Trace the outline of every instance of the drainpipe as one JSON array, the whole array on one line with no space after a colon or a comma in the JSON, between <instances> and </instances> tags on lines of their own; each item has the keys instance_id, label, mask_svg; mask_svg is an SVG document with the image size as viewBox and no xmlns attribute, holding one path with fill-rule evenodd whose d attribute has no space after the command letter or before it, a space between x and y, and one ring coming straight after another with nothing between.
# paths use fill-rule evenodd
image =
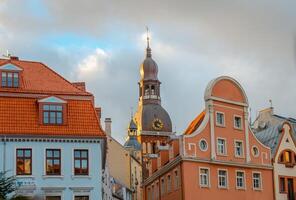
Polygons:
<instances>
[{"instance_id":1,"label":"drainpipe","mask_svg":"<svg viewBox=\"0 0 296 200\"><path fill-rule=\"evenodd\" d=\"M3 149L3 172L7 171L6 170L6 136L4 136L3 146L4 144Z\"/></svg>"}]
</instances>

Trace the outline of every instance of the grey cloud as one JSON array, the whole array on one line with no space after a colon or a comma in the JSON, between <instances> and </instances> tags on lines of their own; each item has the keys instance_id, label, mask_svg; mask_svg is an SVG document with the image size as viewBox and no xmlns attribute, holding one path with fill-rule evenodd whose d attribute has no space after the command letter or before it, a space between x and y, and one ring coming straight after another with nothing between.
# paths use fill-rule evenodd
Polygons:
<instances>
[{"instance_id":1,"label":"grey cloud","mask_svg":"<svg viewBox=\"0 0 296 200\"><path fill-rule=\"evenodd\" d=\"M43 39L53 34L73 33L82 37L91 37L98 41L106 40L113 44L105 51L110 51L112 55L107 62L103 76L84 76L87 86L96 96L96 104L102 106L104 116L113 118L114 134L122 142L130 115L130 106L137 107L139 67L144 55L145 44L138 46L138 38L144 31L145 25L149 25L153 34L152 41L153 56L159 65L159 76L162 82L162 98L164 107L168 110L179 133L183 131L191 120L203 109L203 93L206 86L209 81L219 75L230 75L236 78L244 87L248 95L254 118L255 112L269 105L268 100L272 98L276 111L280 114L295 117L296 81L295 49L296 25L296 2L292 0L277 1L273 0L251 1L244 0L192 1L153 0L149 1L131 0L122 1L112 0L108 1L90 0L86 1L54 0L43 1L45 16L37 17L33 14L29 7L22 5L16 0L7 0L0 3L0 52L10 48L21 57L43 61L66 77L74 80L78 79L77 72L77 64L94 51L93 47L63 47L44 43ZM164 48L160 45L166 45L172 49Z\"/></svg>"}]
</instances>

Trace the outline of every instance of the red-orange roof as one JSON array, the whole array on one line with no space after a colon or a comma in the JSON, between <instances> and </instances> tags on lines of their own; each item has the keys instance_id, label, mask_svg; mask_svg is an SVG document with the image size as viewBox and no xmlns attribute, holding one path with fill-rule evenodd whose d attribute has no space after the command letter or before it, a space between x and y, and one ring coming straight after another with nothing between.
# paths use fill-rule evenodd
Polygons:
<instances>
[{"instance_id":1,"label":"red-orange roof","mask_svg":"<svg viewBox=\"0 0 296 200\"><path fill-rule=\"evenodd\" d=\"M203 120L205 116L205 110L201 112L190 124L184 133L185 135L189 135L193 133L193 132L197 130L198 126L199 127Z\"/></svg>"},{"instance_id":2,"label":"red-orange roof","mask_svg":"<svg viewBox=\"0 0 296 200\"><path fill-rule=\"evenodd\" d=\"M104 136L104 133L101 128L94 108L92 102L89 100L67 100L67 123L64 125L43 125L39 120L38 104L37 99L31 98L20 98L0 97L0 134L5 134L9 135L13 134L22 135L36 135L59 136Z\"/></svg>"},{"instance_id":3,"label":"red-orange roof","mask_svg":"<svg viewBox=\"0 0 296 200\"><path fill-rule=\"evenodd\" d=\"M20 88L0 88L0 92L18 92L27 93L50 94L60 94L81 95L91 95L90 93L81 90L68 81L51 69L42 63L38 62L18 60L4 59L0 59L0 66L10 63L22 69L21 76Z\"/></svg>"}]
</instances>

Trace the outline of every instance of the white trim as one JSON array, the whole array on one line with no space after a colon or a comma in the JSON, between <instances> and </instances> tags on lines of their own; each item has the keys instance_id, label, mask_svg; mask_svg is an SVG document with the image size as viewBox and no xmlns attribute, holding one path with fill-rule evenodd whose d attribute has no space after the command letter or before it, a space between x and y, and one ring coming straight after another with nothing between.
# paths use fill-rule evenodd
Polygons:
<instances>
[{"instance_id":1,"label":"white trim","mask_svg":"<svg viewBox=\"0 0 296 200\"><path fill-rule=\"evenodd\" d=\"M196 157L196 144L194 143L188 143L188 149L189 151L193 150L194 152L193 157ZM194 148L194 149L191 148L195 147ZM188 156L188 153L187 154Z\"/></svg>"},{"instance_id":2,"label":"white trim","mask_svg":"<svg viewBox=\"0 0 296 200\"><path fill-rule=\"evenodd\" d=\"M235 139L234 142L234 156L237 158L245 158L244 153L244 141L243 140L239 140ZM241 156L237 155L236 149L237 145L236 147L236 142L240 142L242 145L242 155Z\"/></svg>"},{"instance_id":3,"label":"white trim","mask_svg":"<svg viewBox=\"0 0 296 200\"><path fill-rule=\"evenodd\" d=\"M198 180L199 178L199 186L202 188L210 188L211 187L210 180L210 168L208 167L199 167ZM201 176L200 178L201 174L201 169L207 169L208 170L207 179L208 184L207 185L201 184Z\"/></svg>"},{"instance_id":4,"label":"white trim","mask_svg":"<svg viewBox=\"0 0 296 200\"><path fill-rule=\"evenodd\" d=\"M205 138L201 138L199 141L199 149L204 152L206 152L208 149L208 143L206 139ZM204 149L201 148L201 142L203 142L203 140L206 144L206 148Z\"/></svg>"},{"instance_id":5,"label":"white trim","mask_svg":"<svg viewBox=\"0 0 296 200\"><path fill-rule=\"evenodd\" d=\"M234 114L233 117L233 128L237 130L243 130L243 117L240 115L238 115ZM240 125L242 126L238 127L237 127L235 122L235 118L240 118L240 122L241 124Z\"/></svg>"},{"instance_id":6,"label":"white trim","mask_svg":"<svg viewBox=\"0 0 296 200\"><path fill-rule=\"evenodd\" d=\"M228 181L229 183L228 174L228 169L222 168L218 168L217 171L217 185L219 189L229 189L229 184ZM219 171L226 171L226 186L224 187L225 186L220 186L219 183Z\"/></svg>"},{"instance_id":7,"label":"white trim","mask_svg":"<svg viewBox=\"0 0 296 200\"><path fill-rule=\"evenodd\" d=\"M252 185L253 190L258 191L262 191L263 189L263 188L262 173L259 171L252 171ZM253 176L255 173L258 174L260 174L260 181L259 179L260 183L260 188L254 188L254 176Z\"/></svg>"},{"instance_id":8,"label":"white trim","mask_svg":"<svg viewBox=\"0 0 296 200\"><path fill-rule=\"evenodd\" d=\"M246 151L246 162L250 162L251 161L250 152L250 141L249 130L248 115L248 111L246 106L244 109L244 113L245 129L245 135ZM254 134L253 136L256 138L256 137Z\"/></svg>"},{"instance_id":9,"label":"white trim","mask_svg":"<svg viewBox=\"0 0 296 200\"><path fill-rule=\"evenodd\" d=\"M183 135L183 137L188 138L194 137L195 136L201 133L205 128L208 124L208 122L210 118L210 114L208 110L206 108L205 115L205 116L202 122L198 128L191 134L187 135Z\"/></svg>"},{"instance_id":10,"label":"white trim","mask_svg":"<svg viewBox=\"0 0 296 200\"><path fill-rule=\"evenodd\" d=\"M218 127L226 127L225 123L226 121L226 117L224 112L219 111L215 111L215 125ZM219 114L222 114L223 116L223 124L220 124L217 119L218 119L217 115Z\"/></svg>"},{"instance_id":11,"label":"white trim","mask_svg":"<svg viewBox=\"0 0 296 200\"><path fill-rule=\"evenodd\" d=\"M214 102L210 101L207 103L206 101L206 104L208 108L210 116L210 134L211 150L211 159L214 160L216 159L216 148L215 141L216 143L215 136L215 127L214 110L213 103Z\"/></svg>"},{"instance_id":12,"label":"white trim","mask_svg":"<svg viewBox=\"0 0 296 200\"><path fill-rule=\"evenodd\" d=\"M216 154L220 156L227 156L228 155L227 152L227 142L226 138L218 137L216 139L216 144L217 150ZM218 142L219 138L220 140L224 140L224 152L225 150L224 154L219 152L219 146L218 148L219 144Z\"/></svg>"},{"instance_id":13,"label":"white trim","mask_svg":"<svg viewBox=\"0 0 296 200\"><path fill-rule=\"evenodd\" d=\"M204 98L206 101L211 99L215 100L219 99L220 101L229 102L233 103L234 104L246 106L248 105L248 100L246 94L244 90L240 84L239 82L238 82L234 79L228 76L221 76L217 78L210 81L206 88L204 95ZM221 98L212 96L212 90L214 86L215 86L218 81L223 80L228 80L232 82L237 86L238 86L241 91L245 101L245 103L238 102L234 102L227 100L225 100Z\"/></svg>"},{"instance_id":14,"label":"white trim","mask_svg":"<svg viewBox=\"0 0 296 200\"><path fill-rule=\"evenodd\" d=\"M206 102L208 100L214 100L222 102L236 105L246 107L248 106L248 104L234 101L221 98L220 97L210 96L207 100L206 98Z\"/></svg>"},{"instance_id":15,"label":"white trim","mask_svg":"<svg viewBox=\"0 0 296 200\"><path fill-rule=\"evenodd\" d=\"M235 184L236 182L235 188L238 190L246 190L246 174L244 170L235 170ZM237 182L237 172L242 172L244 177L243 178L243 187L238 187Z\"/></svg>"},{"instance_id":16,"label":"white trim","mask_svg":"<svg viewBox=\"0 0 296 200\"><path fill-rule=\"evenodd\" d=\"M0 67L1 72L2 70L5 71L18 71L16 72L21 71L22 71L24 70L19 67L13 64L9 63L6 64L1 66Z\"/></svg>"},{"instance_id":17,"label":"white trim","mask_svg":"<svg viewBox=\"0 0 296 200\"><path fill-rule=\"evenodd\" d=\"M64 177L64 173L62 172L64 172L63 168L64 164L63 159L63 148L53 147L45 146L47 147L44 147L43 168L43 174L42 178L58 178L63 179ZM61 172L60 175L47 175L46 172L46 150L49 149L60 150L60 163L61 161L60 165L61 169L60 168Z\"/></svg>"},{"instance_id":18,"label":"white trim","mask_svg":"<svg viewBox=\"0 0 296 200\"><path fill-rule=\"evenodd\" d=\"M55 96L51 96L41 99L38 100L39 103L53 103L64 104L68 102L66 101L65 101Z\"/></svg>"}]
</instances>

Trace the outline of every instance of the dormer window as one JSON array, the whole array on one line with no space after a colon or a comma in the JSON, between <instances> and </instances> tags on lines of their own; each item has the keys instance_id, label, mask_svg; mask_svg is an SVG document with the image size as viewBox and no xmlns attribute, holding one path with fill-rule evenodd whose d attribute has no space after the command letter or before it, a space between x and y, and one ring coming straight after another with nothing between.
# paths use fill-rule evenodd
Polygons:
<instances>
[{"instance_id":1,"label":"dormer window","mask_svg":"<svg viewBox=\"0 0 296 200\"><path fill-rule=\"evenodd\" d=\"M66 113L66 101L63 100L53 96L52 97L48 97L44 99L38 101L39 103L39 109L40 119L40 123L46 125L62 125L66 123L66 118L67 120Z\"/></svg>"},{"instance_id":2,"label":"dormer window","mask_svg":"<svg viewBox=\"0 0 296 200\"><path fill-rule=\"evenodd\" d=\"M58 104L56 105L52 104L46 105L47 104L43 105L43 123L46 124L57 124L59 125L63 123L63 106Z\"/></svg>"},{"instance_id":3,"label":"dormer window","mask_svg":"<svg viewBox=\"0 0 296 200\"><path fill-rule=\"evenodd\" d=\"M3 66L0 66L0 70L1 74L0 79L1 77L1 87L14 88L18 88L20 84L20 73L22 70L22 69L14 65L11 64L7 64Z\"/></svg>"}]
</instances>

